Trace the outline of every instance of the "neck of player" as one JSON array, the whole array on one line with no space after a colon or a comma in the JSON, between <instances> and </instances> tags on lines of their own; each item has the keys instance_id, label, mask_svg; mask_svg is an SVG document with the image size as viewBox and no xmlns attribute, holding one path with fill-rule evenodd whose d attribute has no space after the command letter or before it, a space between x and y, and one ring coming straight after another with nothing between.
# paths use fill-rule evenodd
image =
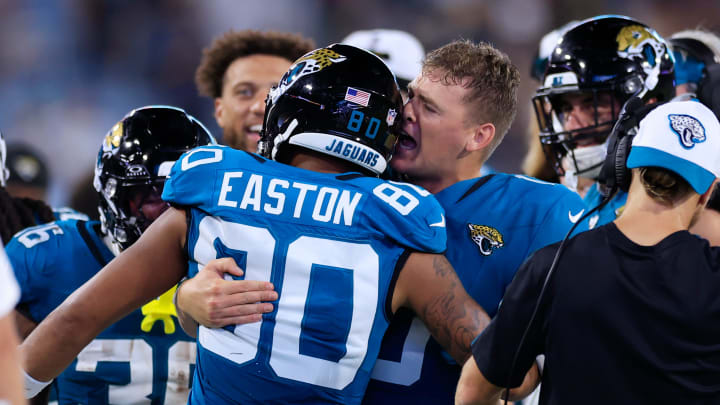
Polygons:
<instances>
[{"instance_id":1,"label":"neck of player","mask_svg":"<svg viewBox=\"0 0 720 405\"><path fill-rule=\"evenodd\" d=\"M637 176L633 174L633 179L630 188L626 205L621 216L614 221L619 230L628 238L639 245L648 246L655 245L671 234L679 231L688 230L697 218L708 199L703 195L693 194L681 201L677 202L673 205L662 204L652 199L646 192Z\"/></svg>"},{"instance_id":2,"label":"neck of player","mask_svg":"<svg viewBox=\"0 0 720 405\"><path fill-rule=\"evenodd\" d=\"M414 184L422 187L431 193L435 194L458 182L466 180L480 177L480 173L482 164L479 165L475 163L475 164L463 166L458 165L453 171L445 173L437 173L436 175L426 176L416 176L408 175L408 181Z\"/></svg>"}]
</instances>

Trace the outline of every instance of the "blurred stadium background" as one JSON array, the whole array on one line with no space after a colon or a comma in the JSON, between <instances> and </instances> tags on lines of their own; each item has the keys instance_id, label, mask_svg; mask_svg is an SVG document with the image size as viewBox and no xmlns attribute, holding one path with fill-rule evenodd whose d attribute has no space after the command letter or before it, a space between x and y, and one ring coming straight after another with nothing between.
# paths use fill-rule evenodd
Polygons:
<instances>
[{"instance_id":1,"label":"blurred stadium background","mask_svg":"<svg viewBox=\"0 0 720 405\"><path fill-rule=\"evenodd\" d=\"M489 162L495 169L518 173L526 147L525 135L530 112L530 97L537 84L530 79L529 72L539 39L548 31L573 19L578 20L599 14L622 14L631 16L653 27L665 36L682 29L698 27L720 31L720 1L714 0L398 0L166 0L144 1L110 0L7 0L0 2L2 45L0 49L0 128L9 142L24 142L36 147L48 163L51 178L50 203L56 205L68 204L72 190L81 178L91 173L100 142L108 129L132 108L152 104L167 104L181 107L202 120L217 138L221 135L212 115L212 102L197 95L193 80L202 49L216 36L229 29L269 29L297 32L315 39L319 46L335 42L357 29L390 28L405 30L418 36L428 51L457 38L488 41L508 53L523 75L520 94L521 110L508 136Z\"/></svg>"}]
</instances>

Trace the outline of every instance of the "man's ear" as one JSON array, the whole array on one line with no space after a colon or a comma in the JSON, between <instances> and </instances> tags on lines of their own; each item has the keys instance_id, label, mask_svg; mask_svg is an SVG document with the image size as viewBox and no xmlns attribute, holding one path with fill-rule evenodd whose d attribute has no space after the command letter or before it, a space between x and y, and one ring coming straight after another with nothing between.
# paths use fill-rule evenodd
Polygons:
<instances>
[{"instance_id":1,"label":"man's ear","mask_svg":"<svg viewBox=\"0 0 720 405\"><path fill-rule=\"evenodd\" d=\"M467 144L466 149L470 152L487 148L492 142L495 137L496 133L494 124L490 123L483 123L473 127L473 136Z\"/></svg>"},{"instance_id":2,"label":"man's ear","mask_svg":"<svg viewBox=\"0 0 720 405\"><path fill-rule=\"evenodd\" d=\"M218 97L214 99L214 116L218 125L218 126L223 127L221 124L223 117L224 111L224 107L222 103L222 98Z\"/></svg>"}]
</instances>

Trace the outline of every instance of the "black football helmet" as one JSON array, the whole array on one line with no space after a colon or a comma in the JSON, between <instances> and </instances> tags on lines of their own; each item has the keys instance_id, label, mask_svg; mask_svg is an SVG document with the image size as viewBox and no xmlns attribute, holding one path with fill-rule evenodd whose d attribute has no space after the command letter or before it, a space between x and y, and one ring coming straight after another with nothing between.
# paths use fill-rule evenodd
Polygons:
<instances>
[{"instance_id":1,"label":"black football helmet","mask_svg":"<svg viewBox=\"0 0 720 405\"><path fill-rule=\"evenodd\" d=\"M290 144L349 161L374 174L378 175L384 171L391 156L401 122L402 98L394 75L381 59L368 51L350 45L335 44L312 51L295 61L276 86L272 88L266 101L265 117L258 150L260 154L271 159L283 161L284 149Z\"/></svg>"},{"instance_id":2,"label":"black football helmet","mask_svg":"<svg viewBox=\"0 0 720 405\"><path fill-rule=\"evenodd\" d=\"M664 39L646 25L628 17L607 15L585 20L566 32L557 43L549 58L542 85L532 98L540 130L540 139L546 154L558 174L565 175L562 163L563 157L571 159L576 174L594 173L586 177L596 177L605 155L604 145L621 107L631 96L636 95L646 102L654 99L659 102L669 101L674 95L674 60L671 51ZM564 106L561 97L572 93L585 95L594 102L594 124L578 129L564 130L563 123ZM598 114L598 99L603 94L610 94L617 102L612 104L611 119L600 122ZM578 165L577 145L591 142L601 149L599 153L583 150L583 159L588 161Z\"/></svg>"},{"instance_id":3,"label":"black football helmet","mask_svg":"<svg viewBox=\"0 0 720 405\"><path fill-rule=\"evenodd\" d=\"M121 248L125 249L135 242L152 221L146 217L141 208L144 200L154 194L155 198L161 194L164 183L175 161L185 152L195 147L215 143L214 139L207 129L196 119L181 109L167 106L148 106L133 110L111 128L105 137L99 152L95 168L94 187L99 194L99 211L103 232L111 236ZM133 198L137 204L136 211L132 210L130 205Z\"/></svg>"}]
</instances>

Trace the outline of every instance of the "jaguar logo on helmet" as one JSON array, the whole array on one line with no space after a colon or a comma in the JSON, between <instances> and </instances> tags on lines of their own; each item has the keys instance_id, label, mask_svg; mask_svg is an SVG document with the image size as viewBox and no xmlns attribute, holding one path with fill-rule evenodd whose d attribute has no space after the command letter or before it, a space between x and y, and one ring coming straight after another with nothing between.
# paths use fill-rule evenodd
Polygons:
<instances>
[{"instance_id":1,"label":"jaguar logo on helmet","mask_svg":"<svg viewBox=\"0 0 720 405\"><path fill-rule=\"evenodd\" d=\"M123 134L123 125L122 120L113 126L106 136L103 145L103 152L111 151L118 147Z\"/></svg>"},{"instance_id":2,"label":"jaguar logo on helmet","mask_svg":"<svg viewBox=\"0 0 720 405\"><path fill-rule=\"evenodd\" d=\"M304 76L318 72L334 64L345 61L347 58L332 50L325 48L321 48L309 53L297 60L283 76L277 86L270 90L269 95L274 104L277 100L277 98L285 92L295 81Z\"/></svg>"},{"instance_id":3,"label":"jaguar logo on helmet","mask_svg":"<svg viewBox=\"0 0 720 405\"><path fill-rule=\"evenodd\" d=\"M642 61L643 69L647 75L645 82L645 86L647 90L651 90L655 88L658 83L661 65L660 61L667 52L666 46L653 30L641 25L629 25L621 29L618 33L616 39L618 46L618 55L624 58L633 59Z\"/></svg>"},{"instance_id":4,"label":"jaguar logo on helmet","mask_svg":"<svg viewBox=\"0 0 720 405\"><path fill-rule=\"evenodd\" d=\"M684 148L689 149L693 148L696 143L700 143L706 141L705 129L699 120L691 116L683 114L669 114L668 118L670 122L670 127L679 137L681 143Z\"/></svg>"},{"instance_id":5,"label":"jaguar logo on helmet","mask_svg":"<svg viewBox=\"0 0 720 405\"><path fill-rule=\"evenodd\" d=\"M468 224L471 240L478 246L480 253L484 256L488 256L493 253L494 250L504 247L504 241L501 233L496 229L489 226L472 224Z\"/></svg>"}]
</instances>

